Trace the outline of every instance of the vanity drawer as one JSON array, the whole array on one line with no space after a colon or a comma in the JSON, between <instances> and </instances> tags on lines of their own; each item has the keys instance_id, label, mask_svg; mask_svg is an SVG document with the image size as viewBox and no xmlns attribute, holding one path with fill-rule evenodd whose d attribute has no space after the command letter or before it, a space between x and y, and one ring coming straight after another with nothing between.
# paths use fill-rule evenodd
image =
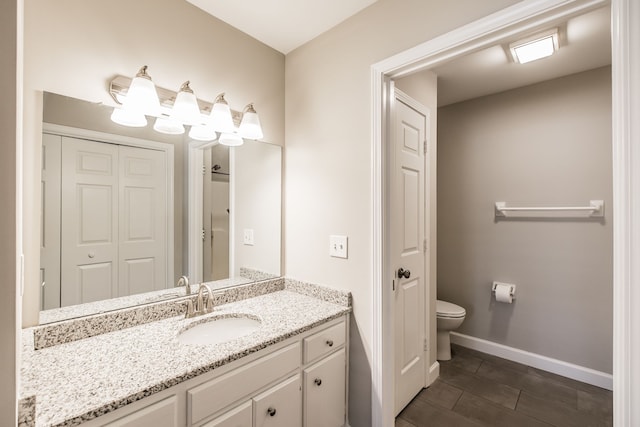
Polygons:
<instances>
[{"instance_id":1,"label":"vanity drawer","mask_svg":"<svg viewBox=\"0 0 640 427\"><path fill-rule=\"evenodd\" d=\"M209 422L200 427L249 427L253 425L252 414L252 402L249 401L231 410Z\"/></svg>"},{"instance_id":2,"label":"vanity drawer","mask_svg":"<svg viewBox=\"0 0 640 427\"><path fill-rule=\"evenodd\" d=\"M283 377L300 366L300 342L291 345L266 356L189 390L187 394L190 424L196 424L225 407Z\"/></svg>"},{"instance_id":3,"label":"vanity drawer","mask_svg":"<svg viewBox=\"0 0 640 427\"><path fill-rule=\"evenodd\" d=\"M157 402L135 412L104 425L104 427L178 427L178 400L175 395L158 402Z\"/></svg>"},{"instance_id":4,"label":"vanity drawer","mask_svg":"<svg viewBox=\"0 0 640 427\"><path fill-rule=\"evenodd\" d=\"M344 344L346 332L345 322L341 321L340 323L319 332L304 339L304 364L308 363L328 353Z\"/></svg>"}]
</instances>

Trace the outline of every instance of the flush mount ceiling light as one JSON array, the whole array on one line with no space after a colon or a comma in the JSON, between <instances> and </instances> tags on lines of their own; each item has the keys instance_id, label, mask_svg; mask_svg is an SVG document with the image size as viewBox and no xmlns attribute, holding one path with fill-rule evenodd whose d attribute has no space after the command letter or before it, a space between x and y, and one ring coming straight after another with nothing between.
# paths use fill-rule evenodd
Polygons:
<instances>
[{"instance_id":1,"label":"flush mount ceiling light","mask_svg":"<svg viewBox=\"0 0 640 427\"><path fill-rule=\"evenodd\" d=\"M263 134L258 115L254 108L252 102L245 107L243 114L241 123L239 129L239 134L244 138L258 140L263 138Z\"/></svg>"},{"instance_id":2,"label":"flush mount ceiling light","mask_svg":"<svg viewBox=\"0 0 640 427\"><path fill-rule=\"evenodd\" d=\"M543 33L539 33L535 35L509 44L510 51L515 62L522 64L550 56L558 50L558 30L556 28Z\"/></svg>"}]
</instances>

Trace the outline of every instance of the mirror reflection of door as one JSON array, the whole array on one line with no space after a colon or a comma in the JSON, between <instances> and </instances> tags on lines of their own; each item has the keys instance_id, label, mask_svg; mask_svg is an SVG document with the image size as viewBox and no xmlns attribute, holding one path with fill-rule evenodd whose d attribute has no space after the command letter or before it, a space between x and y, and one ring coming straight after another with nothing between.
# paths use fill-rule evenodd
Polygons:
<instances>
[{"instance_id":1,"label":"mirror reflection of door","mask_svg":"<svg viewBox=\"0 0 640 427\"><path fill-rule=\"evenodd\" d=\"M229 209L229 178L230 174L229 161L229 147L218 144L208 148L204 152L203 192L205 196L203 200L203 281L211 281L230 278L229 261L230 214Z\"/></svg>"},{"instance_id":2,"label":"mirror reflection of door","mask_svg":"<svg viewBox=\"0 0 640 427\"><path fill-rule=\"evenodd\" d=\"M164 289L168 287L167 253L168 249L167 222L169 216L167 198L167 164L169 160L165 151L49 134L43 134L43 187L41 252L42 304L44 309L68 306Z\"/></svg>"}]
</instances>

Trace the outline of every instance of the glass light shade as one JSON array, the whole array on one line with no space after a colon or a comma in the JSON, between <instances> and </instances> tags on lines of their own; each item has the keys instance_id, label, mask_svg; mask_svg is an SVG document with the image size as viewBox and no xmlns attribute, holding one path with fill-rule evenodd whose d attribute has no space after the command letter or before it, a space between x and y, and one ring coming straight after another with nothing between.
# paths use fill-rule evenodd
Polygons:
<instances>
[{"instance_id":1,"label":"glass light shade","mask_svg":"<svg viewBox=\"0 0 640 427\"><path fill-rule=\"evenodd\" d=\"M192 126L189 133L189 137L194 140L207 142L210 141L214 141L217 137L215 130L209 125L195 125L197 126Z\"/></svg>"},{"instance_id":2,"label":"glass light shade","mask_svg":"<svg viewBox=\"0 0 640 427\"><path fill-rule=\"evenodd\" d=\"M127 110L142 114L156 116L160 114L160 103L155 86L151 79L146 72L146 66L144 66L133 80L123 101L123 108Z\"/></svg>"},{"instance_id":3,"label":"glass light shade","mask_svg":"<svg viewBox=\"0 0 640 427\"><path fill-rule=\"evenodd\" d=\"M111 120L116 123L124 126L131 127L143 127L147 125L147 120L144 114L138 112L132 111L127 110L123 108L114 108L114 109L111 115Z\"/></svg>"},{"instance_id":4,"label":"glass light shade","mask_svg":"<svg viewBox=\"0 0 640 427\"><path fill-rule=\"evenodd\" d=\"M184 134L185 130L184 126L179 122L167 117L162 116L157 118L154 124L154 130L161 133L175 135Z\"/></svg>"},{"instance_id":5,"label":"glass light shade","mask_svg":"<svg viewBox=\"0 0 640 427\"><path fill-rule=\"evenodd\" d=\"M222 133L219 138L219 142L221 145L230 146L239 146L243 144L244 142L242 138L238 134L232 133Z\"/></svg>"},{"instance_id":6,"label":"glass light shade","mask_svg":"<svg viewBox=\"0 0 640 427\"><path fill-rule=\"evenodd\" d=\"M202 123L201 113L195 96L193 92L189 87L189 82L185 82L176 97L170 116L172 119L188 125L197 125Z\"/></svg>"},{"instance_id":7,"label":"glass light shade","mask_svg":"<svg viewBox=\"0 0 640 427\"><path fill-rule=\"evenodd\" d=\"M212 109L210 116L210 125L218 132L231 133L234 129L234 125L229 105L224 98L224 94L218 96L214 103Z\"/></svg>"},{"instance_id":8,"label":"glass light shade","mask_svg":"<svg viewBox=\"0 0 640 427\"><path fill-rule=\"evenodd\" d=\"M263 134L258 115L252 105L250 103L243 115L241 123L239 129L239 134L244 138L256 140L263 138Z\"/></svg>"}]
</instances>

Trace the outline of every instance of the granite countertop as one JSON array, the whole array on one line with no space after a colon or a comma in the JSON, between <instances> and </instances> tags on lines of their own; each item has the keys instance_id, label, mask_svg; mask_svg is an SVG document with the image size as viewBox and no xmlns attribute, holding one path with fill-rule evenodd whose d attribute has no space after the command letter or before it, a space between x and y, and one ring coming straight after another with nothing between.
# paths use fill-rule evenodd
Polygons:
<instances>
[{"instance_id":1,"label":"granite countertop","mask_svg":"<svg viewBox=\"0 0 640 427\"><path fill-rule=\"evenodd\" d=\"M189 319L179 316L108 333L39 350L34 350L32 330L24 329L21 374L21 397L36 396L35 422L38 427L75 425L111 411L226 364L348 313L351 308L289 290L283 290L215 307L213 313ZM261 319L261 326L256 332L225 343L213 345L186 345L177 343L176 335L191 322L200 322L207 317L244 314Z\"/></svg>"}]
</instances>

